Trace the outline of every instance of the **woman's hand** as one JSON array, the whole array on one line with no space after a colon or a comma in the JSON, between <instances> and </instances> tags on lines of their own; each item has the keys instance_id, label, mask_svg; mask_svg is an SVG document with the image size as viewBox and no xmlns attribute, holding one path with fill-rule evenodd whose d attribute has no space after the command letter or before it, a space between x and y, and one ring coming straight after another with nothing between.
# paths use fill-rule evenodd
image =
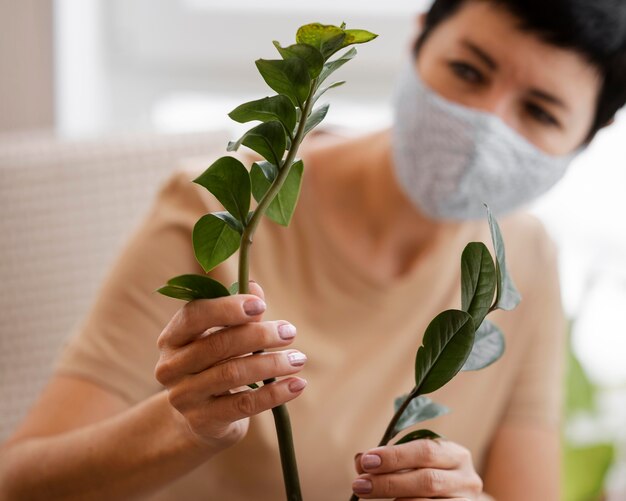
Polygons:
<instances>
[{"instance_id":1,"label":"woman's hand","mask_svg":"<svg viewBox=\"0 0 626 501\"><path fill-rule=\"evenodd\" d=\"M451 501L475 501L479 499L483 488L482 481L474 469L471 454L467 449L453 442L442 439L421 439L408 443L374 448L355 457L355 468L360 475L353 483L353 490L360 498L394 498L406 501L426 501L433 498Z\"/></svg>"},{"instance_id":2,"label":"woman's hand","mask_svg":"<svg viewBox=\"0 0 626 501\"><path fill-rule=\"evenodd\" d=\"M208 445L214 450L221 450L241 440L247 432L250 417L298 397L307 382L300 378L288 378L251 390L246 385L268 379L297 373L302 369L307 357L294 349L255 354L259 350L287 347L295 337L295 327L285 321L260 321L266 306L263 300L263 291L258 284L250 282L250 294L241 294L213 299L203 299L191 301L177 311L158 338L160 357L155 369L155 378L167 388L169 402L199 445Z\"/></svg>"}]
</instances>

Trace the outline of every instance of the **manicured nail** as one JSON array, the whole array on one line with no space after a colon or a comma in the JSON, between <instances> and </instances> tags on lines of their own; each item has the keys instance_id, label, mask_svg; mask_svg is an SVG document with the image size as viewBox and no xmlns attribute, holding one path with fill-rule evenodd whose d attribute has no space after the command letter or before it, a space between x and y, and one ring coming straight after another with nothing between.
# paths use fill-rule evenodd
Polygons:
<instances>
[{"instance_id":1,"label":"manicured nail","mask_svg":"<svg viewBox=\"0 0 626 501\"><path fill-rule=\"evenodd\" d=\"M306 387L307 383L307 381L303 379L298 378L291 381L288 386L290 391L293 393L296 393L300 391Z\"/></svg>"},{"instance_id":2,"label":"manicured nail","mask_svg":"<svg viewBox=\"0 0 626 501\"><path fill-rule=\"evenodd\" d=\"M247 301L243 304L244 311L247 315L252 316L260 314L264 312L266 308L265 302L259 299L251 299Z\"/></svg>"},{"instance_id":3,"label":"manicured nail","mask_svg":"<svg viewBox=\"0 0 626 501\"><path fill-rule=\"evenodd\" d=\"M288 355L288 359L289 361L292 366L303 366L307 360L307 359L306 355L300 352L293 352Z\"/></svg>"},{"instance_id":4,"label":"manicured nail","mask_svg":"<svg viewBox=\"0 0 626 501\"><path fill-rule=\"evenodd\" d=\"M358 494L366 494L372 492L372 484L370 480L366 479L358 479L353 482L352 487L354 492Z\"/></svg>"},{"instance_id":5,"label":"manicured nail","mask_svg":"<svg viewBox=\"0 0 626 501\"><path fill-rule=\"evenodd\" d=\"M364 469L371 469L376 468L380 466L382 462L380 456L373 454L365 454L361 459L361 463Z\"/></svg>"},{"instance_id":6,"label":"manicured nail","mask_svg":"<svg viewBox=\"0 0 626 501\"><path fill-rule=\"evenodd\" d=\"M296 334L296 327L289 323L284 323L279 326L278 329L279 336L284 340L288 340L294 338Z\"/></svg>"}]
</instances>

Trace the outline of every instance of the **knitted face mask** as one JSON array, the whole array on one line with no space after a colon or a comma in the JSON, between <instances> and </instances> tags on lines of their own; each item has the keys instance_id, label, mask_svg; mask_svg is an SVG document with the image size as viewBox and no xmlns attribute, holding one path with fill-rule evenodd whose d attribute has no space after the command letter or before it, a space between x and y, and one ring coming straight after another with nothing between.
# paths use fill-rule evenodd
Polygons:
<instances>
[{"instance_id":1,"label":"knitted face mask","mask_svg":"<svg viewBox=\"0 0 626 501\"><path fill-rule=\"evenodd\" d=\"M551 156L538 149L495 115L451 102L439 96L422 82L411 59L402 69L397 79L393 100L394 122L392 130L392 150L395 173L401 187L419 210L434 219L449 219L458 220L484 218L486 213L483 203L488 204L495 215L505 214L534 199L548 190L564 175L568 166L579 150L565 156Z\"/></svg>"}]
</instances>

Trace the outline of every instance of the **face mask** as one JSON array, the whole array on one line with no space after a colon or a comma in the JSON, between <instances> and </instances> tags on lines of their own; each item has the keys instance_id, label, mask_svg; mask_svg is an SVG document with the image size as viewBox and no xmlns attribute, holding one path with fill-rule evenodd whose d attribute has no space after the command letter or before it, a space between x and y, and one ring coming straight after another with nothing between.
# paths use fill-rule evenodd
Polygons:
<instances>
[{"instance_id":1,"label":"face mask","mask_svg":"<svg viewBox=\"0 0 626 501\"><path fill-rule=\"evenodd\" d=\"M394 171L401 187L419 210L434 219L453 219L457 220L485 218L486 212L483 203L487 203L495 215L501 215L511 211L543 194L563 177L569 164L578 152L565 156L550 156L533 145L493 114L466 107L446 100L427 87L420 79L412 60L405 64L397 80L394 95L394 124L392 130L392 150Z\"/></svg>"}]
</instances>

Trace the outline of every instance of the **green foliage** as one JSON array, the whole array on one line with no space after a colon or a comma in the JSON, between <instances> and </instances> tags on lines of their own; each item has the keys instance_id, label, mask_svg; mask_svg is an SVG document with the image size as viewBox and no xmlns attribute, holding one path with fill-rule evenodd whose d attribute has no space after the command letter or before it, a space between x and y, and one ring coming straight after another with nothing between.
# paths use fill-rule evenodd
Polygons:
<instances>
[{"instance_id":1,"label":"green foliage","mask_svg":"<svg viewBox=\"0 0 626 501\"><path fill-rule=\"evenodd\" d=\"M230 118L240 123L244 123L257 120L265 122L278 120L284 126L286 134L291 134L295 127L296 123L296 112L289 98L283 95L271 96L245 103L237 107L228 114Z\"/></svg>"},{"instance_id":2,"label":"green foliage","mask_svg":"<svg viewBox=\"0 0 626 501\"><path fill-rule=\"evenodd\" d=\"M299 197L304 166L302 161L300 160L294 163L281 188L277 195L268 206L266 214L270 219L279 224L285 226L289 225ZM271 186L271 182L267 178L262 168L258 163L254 163L251 168L252 190L254 198L259 201L263 198Z\"/></svg>"},{"instance_id":3,"label":"green foliage","mask_svg":"<svg viewBox=\"0 0 626 501\"><path fill-rule=\"evenodd\" d=\"M318 77L324 65L324 58L318 50L310 45L303 43L293 44L283 49L278 41L273 41L274 46L275 46L284 60L292 58L298 58L304 61L308 69L309 75L312 80Z\"/></svg>"},{"instance_id":4,"label":"green foliage","mask_svg":"<svg viewBox=\"0 0 626 501\"><path fill-rule=\"evenodd\" d=\"M251 188L249 174L244 165L238 160L233 157L227 156L218 159L203 173L192 181L208 189L231 214L235 216L242 225L245 225L246 219L250 206L250 200Z\"/></svg>"},{"instance_id":5,"label":"green foliage","mask_svg":"<svg viewBox=\"0 0 626 501\"><path fill-rule=\"evenodd\" d=\"M496 273L494 264L490 254L486 246L480 242L474 242L467 245L463 252L461 262L462 280L461 284L462 288L462 309L467 312L472 316L475 326L480 326L491 306L493 300L496 287Z\"/></svg>"},{"instance_id":6,"label":"green foliage","mask_svg":"<svg viewBox=\"0 0 626 501\"><path fill-rule=\"evenodd\" d=\"M472 318L468 313L458 310L447 310L436 316L427 327L423 339L423 344L419 348L416 355L415 368L416 394L420 395L430 393L435 391L450 381L460 370L471 352L474 340L475 330Z\"/></svg>"},{"instance_id":7,"label":"green foliage","mask_svg":"<svg viewBox=\"0 0 626 501\"><path fill-rule=\"evenodd\" d=\"M467 360L461 370L464 371L470 371L482 369L492 364L499 359L503 355L505 348L505 340L501 331L491 322L485 319L477 330L473 348Z\"/></svg>"},{"instance_id":8,"label":"green foliage","mask_svg":"<svg viewBox=\"0 0 626 501\"><path fill-rule=\"evenodd\" d=\"M421 439L432 439L445 438L443 436L426 429L421 429L419 430L413 431L407 434L398 440L395 445L406 443Z\"/></svg>"},{"instance_id":9,"label":"green foliage","mask_svg":"<svg viewBox=\"0 0 626 501\"><path fill-rule=\"evenodd\" d=\"M563 477L568 480L564 484L563 501L593 501L602 499L605 478L614 459L615 449L613 445L609 443L579 447L566 445L563 452Z\"/></svg>"},{"instance_id":10,"label":"green foliage","mask_svg":"<svg viewBox=\"0 0 626 501\"><path fill-rule=\"evenodd\" d=\"M223 219L211 213L204 216L195 224L192 235L192 239L195 255L198 262L207 273L234 253L239 247L241 236L228 224Z\"/></svg>"},{"instance_id":11,"label":"green foliage","mask_svg":"<svg viewBox=\"0 0 626 501\"><path fill-rule=\"evenodd\" d=\"M209 299L228 296L229 292L221 283L206 276L202 275L185 274L173 278L168 281L166 285L156 290L162 294L174 298L189 301L197 299Z\"/></svg>"},{"instance_id":12,"label":"green foliage","mask_svg":"<svg viewBox=\"0 0 626 501\"><path fill-rule=\"evenodd\" d=\"M497 222L493 217L489 208L485 205L487 207L488 217L494 248L496 255L496 268L497 282L496 299L493 307L505 310L512 310L521 302L521 297L514 284L512 279L509 274L506 267L505 250L501 231Z\"/></svg>"},{"instance_id":13,"label":"green foliage","mask_svg":"<svg viewBox=\"0 0 626 501\"><path fill-rule=\"evenodd\" d=\"M228 142L227 151L235 151L242 144L257 152L268 161L276 165L281 165L281 161L286 149L286 138L284 129L280 121L270 121L261 124L249 130L236 142Z\"/></svg>"},{"instance_id":14,"label":"green foliage","mask_svg":"<svg viewBox=\"0 0 626 501\"><path fill-rule=\"evenodd\" d=\"M442 405L436 403L426 396L419 396L411 399L408 405L401 414L395 425L393 434L395 435L405 429L416 424L448 413L449 409ZM394 403L395 411L399 411L403 404L409 397L409 394L396 398Z\"/></svg>"}]
</instances>

